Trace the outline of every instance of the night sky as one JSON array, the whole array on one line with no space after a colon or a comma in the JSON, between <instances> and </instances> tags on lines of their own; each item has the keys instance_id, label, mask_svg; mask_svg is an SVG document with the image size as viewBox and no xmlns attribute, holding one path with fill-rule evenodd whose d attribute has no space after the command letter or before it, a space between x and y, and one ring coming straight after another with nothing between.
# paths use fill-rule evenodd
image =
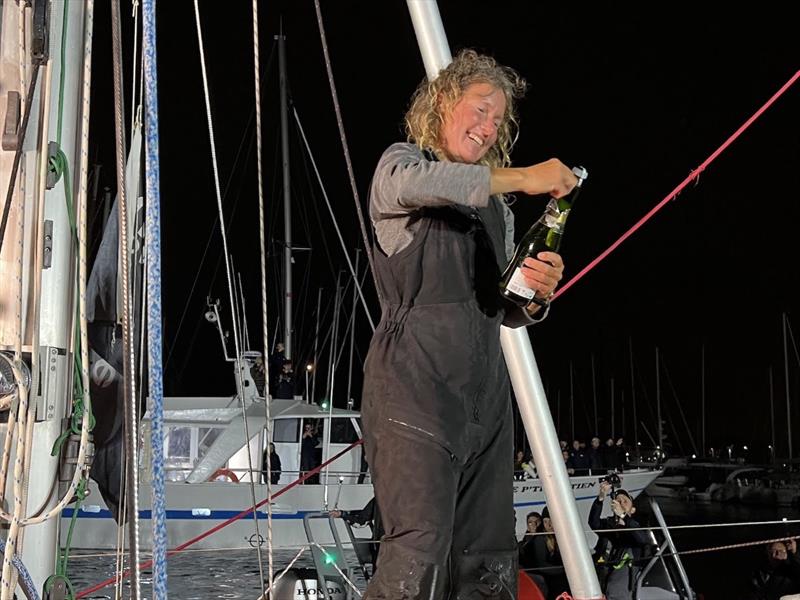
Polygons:
<instances>
[{"instance_id":1,"label":"night sky","mask_svg":"<svg viewBox=\"0 0 800 600\"><path fill-rule=\"evenodd\" d=\"M632 343L638 419L655 436L655 348L661 353L661 401L668 439L675 453L692 453L689 431L700 446L701 348L705 348L706 447L731 443L764 448L770 441L769 368L774 370L775 421L778 455L788 454L782 313L800 338L800 309L796 278L798 203L796 178L800 161L800 86L797 82L690 186L598 267L557 300L547 321L532 331L534 348L562 438L570 436L569 367L573 365L575 435L585 439L594 434L591 359L595 360L599 435L611 435L610 379L616 388L614 432L634 440L629 347ZM613 242L707 158L799 69L795 15L762 2L744 12L660 3L646 9L606 5L580 9L568 3L484 2L439 1L451 49L473 47L520 71L531 86L520 106L521 135L512 158L521 167L553 157L589 168L590 178L569 223L562 249L569 279ZM166 387L169 395L233 393L233 370L223 362L218 333L203 318L206 296L220 298L230 321L205 116L193 3L185 0L158 4ZM323 18L359 194L364 207L373 167L386 146L402 139L402 118L411 93L425 74L405 2L322 2ZM290 92L350 249L362 243L338 133L312 0L260 4L264 178L271 243L269 309L270 336L278 318L282 229L276 34L281 15L286 36ZM245 286L251 346L261 348L251 2L200 2L230 249ZM322 333L330 326L336 272L347 266L293 124L291 152L295 245L314 249L297 253L295 266L296 358L303 366L312 349L317 288L323 287ZM96 17L93 134L103 184L114 188L109 15L100 5ZM788 357L795 453L800 455L799 361L789 338ZM519 195L515 207L518 237L544 209L546 198ZM357 370L366 351L370 332L361 312L357 324ZM337 381L336 404L344 406L347 351ZM126 55L126 94L130 92L130 57ZM368 284L372 313L378 319L377 302ZM126 15L126 40L130 48L132 20ZM649 446L644 428L638 427L638 440Z\"/></svg>"}]
</instances>

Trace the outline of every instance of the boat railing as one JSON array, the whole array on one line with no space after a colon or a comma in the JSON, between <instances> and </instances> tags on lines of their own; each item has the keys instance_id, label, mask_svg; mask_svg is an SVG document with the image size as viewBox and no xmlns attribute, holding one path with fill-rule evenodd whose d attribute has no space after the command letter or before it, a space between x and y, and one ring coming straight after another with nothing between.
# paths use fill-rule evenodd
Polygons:
<instances>
[{"instance_id":1,"label":"boat railing","mask_svg":"<svg viewBox=\"0 0 800 600\"><path fill-rule=\"evenodd\" d=\"M312 512L304 514L303 519L304 527L315 568L318 586L317 596L329 600L334 599L334 593L329 587L331 583L341 585L341 589L337 591L336 598L342 597L342 593L349 600L353 597L351 587L355 569L349 566L342 541L336 523L337 519L329 512ZM313 532L311 524L312 520L322 520L326 520L332 536L333 544L324 546L317 541ZM356 552L360 569L367 581L369 576L362 560ZM355 537L348 523L343 520L351 543L356 544Z\"/></svg>"},{"instance_id":2,"label":"boat railing","mask_svg":"<svg viewBox=\"0 0 800 600\"><path fill-rule=\"evenodd\" d=\"M654 531L659 531L663 539L659 544L653 529L649 533L651 540L657 549L647 563L637 575L634 598L638 600L646 600L648 596L643 593L643 588L648 576L657 564L661 564L669 578L673 588L671 591L681 600L695 600L696 597L689 582L688 577L657 501L651 497L650 502L651 511L657 522L658 528Z\"/></svg>"}]
</instances>

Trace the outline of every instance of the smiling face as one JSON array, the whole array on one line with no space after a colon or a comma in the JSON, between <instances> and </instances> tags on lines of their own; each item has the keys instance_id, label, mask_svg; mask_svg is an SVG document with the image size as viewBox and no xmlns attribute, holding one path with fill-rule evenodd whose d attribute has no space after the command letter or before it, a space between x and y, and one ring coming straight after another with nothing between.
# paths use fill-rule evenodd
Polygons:
<instances>
[{"instance_id":1,"label":"smiling face","mask_svg":"<svg viewBox=\"0 0 800 600\"><path fill-rule=\"evenodd\" d=\"M502 91L487 83L472 83L464 90L463 94L447 114L441 131L444 150L448 159L454 162L469 163L477 163L497 141L498 129L503 121L506 108L506 98Z\"/></svg>"},{"instance_id":2,"label":"smiling face","mask_svg":"<svg viewBox=\"0 0 800 600\"><path fill-rule=\"evenodd\" d=\"M541 523L541 518L537 515L530 515L527 519L527 531L530 533L535 533Z\"/></svg>"}]
</instances>

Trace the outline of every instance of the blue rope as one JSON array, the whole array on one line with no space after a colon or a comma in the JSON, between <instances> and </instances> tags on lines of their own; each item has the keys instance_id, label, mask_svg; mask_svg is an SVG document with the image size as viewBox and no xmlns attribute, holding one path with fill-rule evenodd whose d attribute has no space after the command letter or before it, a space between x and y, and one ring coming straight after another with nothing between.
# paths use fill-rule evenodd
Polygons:
<instances>
[{"instance_id":1,"label":"blue rope","mask_svg":"<svg viewBox=\"0 0 800 600\"><path fill-rule=\"evenodd\" d=\"M163 442L163 401L161 272L159 158L155 0L144 0L142 4L145 101L146 179L147 299L147 329L148 349L149 403L151 427L152 472L153 581L153 598L167 599L167 544Z\"/></svg>"},{"instance_id":2,"label":"blue rope","mask_svg":"<svg viewBox=\"0 0 800 600\"><path fill-rule=\"evenodd\" d=\"M19 583L30 600L39 600L39 596L35 585L29 573L19 557L16 555L12 557L11 562L17 570L19 575ZM0 538L0 553L5 553L6 545L4 540Z\"/></svg>"}]
</instances>

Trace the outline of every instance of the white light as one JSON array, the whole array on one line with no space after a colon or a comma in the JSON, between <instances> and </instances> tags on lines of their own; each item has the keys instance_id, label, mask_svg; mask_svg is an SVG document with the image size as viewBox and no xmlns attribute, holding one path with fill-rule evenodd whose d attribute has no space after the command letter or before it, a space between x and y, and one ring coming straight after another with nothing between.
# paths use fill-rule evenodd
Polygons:
<instances>
[{"instance_id":1,"label":"white light","mask_svg":"<svg viewBox=\"0 0 800 600\"><path fill-rule=\"evenodd\" d=\"M745 445L744 444L743 448L746 452L748 449L749 448Z\"/></svg>"},{"instance_id":2,"label":"white light","mask_svg":"<svg viewBox=\"0 0 800 600\"><path fill-rule=\"evenodd\" d=\"M306 366L306 370L310 372L313 370L313 364L309 364Z\"/></svg>"}]
</instances>

